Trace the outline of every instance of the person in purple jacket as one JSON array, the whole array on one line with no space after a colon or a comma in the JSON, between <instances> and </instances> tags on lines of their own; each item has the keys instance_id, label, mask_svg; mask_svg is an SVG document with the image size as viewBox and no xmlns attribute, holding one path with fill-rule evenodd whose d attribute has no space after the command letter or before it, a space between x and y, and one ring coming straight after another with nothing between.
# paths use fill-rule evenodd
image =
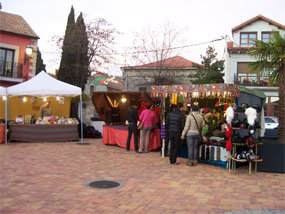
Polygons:
<instances>
[{"instance_id":1,"label":"person in purple jacket","mask_svg":"<svg viewBox=\"0 0 285 214\"><path fill-rule=\"evenodd\" d=\"M158 123L158 120L156 116L154 110L153 112L154 107L153 105L149 105L141 114L139 118L140 121L143 122L143 127L140 131L140 144L139 148L138 153L142 153L143 151L143 146L144 148L144 152L148 152L149 141L150 133L152 129L152 127ZM145 147L144 144L144 137L145 139Z\"/></svg>"}]
</instances>

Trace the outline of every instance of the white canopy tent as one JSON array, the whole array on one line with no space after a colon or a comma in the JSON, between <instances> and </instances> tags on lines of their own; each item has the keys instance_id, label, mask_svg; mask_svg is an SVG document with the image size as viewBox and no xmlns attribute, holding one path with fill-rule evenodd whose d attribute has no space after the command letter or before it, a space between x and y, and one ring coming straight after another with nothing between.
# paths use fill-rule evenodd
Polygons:
<instances>
[{"instance_id":1,"label":"white canopy tent","mask_svg":"<svg viewBox=\"0 0 285 214\"><path fill-rule=\"evenodd\" d=\"M52 77L42 70L41 72L29 80L20 84L13 86L7 88L7 96L59 96L72 97L80 95L80 110L81 130L81 142L83 145L83 139L82 106L82 97L81 88L64 82L58 80ZM6 127L7 125L7 111L6 113ZM5 142L7 145L7 135L6 138L6 142Z\"/></svg>"},{"instance_id":2,"label":"white canopy tent","mask_svg":"<svg viewBox=\"0 0 285 214\"><path fill-rule=\"evenodd\" d=\"M6 88L1 86L0 87L0 96L6 96Z\"/></svg>"}]
</instances>

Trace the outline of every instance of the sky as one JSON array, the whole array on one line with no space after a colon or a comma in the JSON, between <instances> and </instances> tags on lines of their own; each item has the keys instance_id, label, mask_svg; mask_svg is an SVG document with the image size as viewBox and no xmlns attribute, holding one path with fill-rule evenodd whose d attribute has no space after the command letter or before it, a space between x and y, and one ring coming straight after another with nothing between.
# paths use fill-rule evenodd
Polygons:
<instances>
[{"instance_id":1,"label":"sky","mask_svg":"<svg viewBox=\"0 0 285 214\"><path fill-rule=\"evenodd\" d=\"M21 15L28 23L40 38L38 44L48 73L54 73L59 66L62 51L55 47L55 42L51 39L55 36L63 36L65 31L68 16L72 5L74 7L76 18L81 12L91 20L97 18L103 18L113 25L121 34L116 37L116 51L122 53L131 48L133 43L134 36L134 32L138 32L151 26L157 26L169 21L179 28L187 29L183 35L188 41L182 45L190 45L190 47L181 50L180 56L197 63L201 63L201 55L205 55L206 49L208 45L213 46L218 54L218 59L224 59L224 54L226 42L225 40L202 45L191 46L194 44L203 43L224 37L227 35L232 39L231 29L239 24L260 14L268 18L285 25L285 0L186 0L99 0L0 0L2 7L2 11L14 14ZM101 70L112 75L121 75L120 67L128 65L128 63L125 56L115 55L116 61Z\"/></svg>"}]
</instances>

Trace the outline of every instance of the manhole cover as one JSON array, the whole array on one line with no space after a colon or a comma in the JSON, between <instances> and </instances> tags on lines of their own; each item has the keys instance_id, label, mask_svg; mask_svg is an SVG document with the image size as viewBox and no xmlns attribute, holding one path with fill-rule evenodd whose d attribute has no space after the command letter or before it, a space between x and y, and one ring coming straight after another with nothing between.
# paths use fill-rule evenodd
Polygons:
<instances>
[{"instance_id":1,"label":"manhole cover","mask_svg":"<svg viewBox=\"0 0 285 214\"><path fill-rule=\"evenodd\" d=\"M98 180L94 181L89 181L84 183L84 185L91 188L102 189L109 189L120 188L124 186L125 185L121 182L112 180Z\"/></svg>"}]
</instances>

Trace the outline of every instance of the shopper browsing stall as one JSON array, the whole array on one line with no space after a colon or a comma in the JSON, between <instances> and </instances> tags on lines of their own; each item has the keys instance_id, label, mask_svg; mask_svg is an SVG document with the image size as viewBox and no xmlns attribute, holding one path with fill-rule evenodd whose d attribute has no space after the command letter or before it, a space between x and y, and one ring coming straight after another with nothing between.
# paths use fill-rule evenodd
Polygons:
<instances>
[{"instance_id":1,"label":"shopper browsing stall","mask_svg":"<svg viewBox=\"0 0 285 214\"><path fill-rule=\"evenodd\" d=\"M166 126L168 127L169 133L169 139L171 144L170 151L170 164L178 164L177 160L177 156L180 146L181 142L180 138L182 131L184 127L185 121L185 117L181 112L181 108L184 106L180 103L176 106L177 105L172 105L171 108L174 109L173 111L169 112L169 113L166 119Z\"/></svg>"},{"instance_id":2,"label":"shopper browsing stall","mask_svg":"<svg viewBox=\"0 0 285 214\"><path fill-rule=\"evenodd\" d=\"M202 117L199 113L198 111L199 109L197 105L192 106L192 113L189 114L186 121L184 129L181 136L181 139L184 140L186 135L187 146L188 148L188 160L187 165L192 166L193 166L197 164L198 152L198 150L199 132L205 123Z\"/></svg>"},{"instance_id":3,"label":"shopper browsing stall","mask_svg":"<svg viewBox=\"0 0 285 214\"><path fill-rule=\"evenodd\" d=\"M138 136L137 123L139 119L137 111L137 105L133 103L127 112L126 116L126 120L128 125L128 134L126 150L129 151L130 149L130 142L132 134L134 134L134 139L135 151L138 151Z\"/></svg>"},{"instance_id":4,"label":"shopper browsing stall","mask_svg":"<svg viewBox=\"0 0 285 214\"><path fill-rule=\"evenodd\" d=\"M140 121L143 122L143 127L140 131L140 146L138 152L138 153L142 153L144 146L144 152L148 152L149 141L150 133L152 129L158 122L157 118L153 110L154 108L154 106L153 105L149 105L141 114L139 118ZM144 144L144 137L145 139L145 147Z\"/></svg>"}]
</instances>

